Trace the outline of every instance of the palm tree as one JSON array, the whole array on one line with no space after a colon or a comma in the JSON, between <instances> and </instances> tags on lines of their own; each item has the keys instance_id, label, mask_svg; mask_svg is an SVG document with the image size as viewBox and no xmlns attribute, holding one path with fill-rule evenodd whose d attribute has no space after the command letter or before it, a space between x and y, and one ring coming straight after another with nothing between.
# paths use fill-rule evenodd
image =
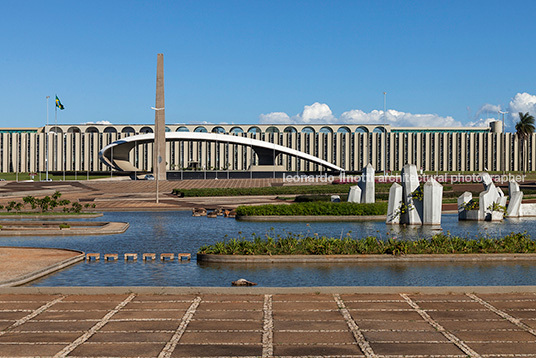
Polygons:
<instances>
[{"instance_id":1,"label":"palm tree","mask_svg":"<svg viewBox=\"0 0 536 358\"><path fill-rule=\"evenodd\" d=\"M520 149L520 153L522 153L521 161L523 170L525 173L525 161L526 163L525 146L526 140L531 137L534 132L535 128L535 121L534 117L527 112L525 113L519 112L520 120L515 124L516 134L519 139Z\"/></svg>"}]
</instances>

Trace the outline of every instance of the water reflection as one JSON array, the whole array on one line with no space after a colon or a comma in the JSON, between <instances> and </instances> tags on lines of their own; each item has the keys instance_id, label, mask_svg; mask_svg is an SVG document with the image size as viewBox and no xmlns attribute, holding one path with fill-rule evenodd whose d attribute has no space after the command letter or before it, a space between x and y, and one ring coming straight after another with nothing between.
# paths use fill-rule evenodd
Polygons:
<instances>
[{"instance_id":1,"label":"water reflection","mask_svg":"<svg viewBox=\"0 0 536 358\"><path fill-rule=\"evenodd\" d=\"M234 264L230 265L197 263L194 256L191 262L138 261L134 262L94 262L78 264L30 284L36 286L225 286L240 277L256 282L261 286L341 286L358 285L367 286L390 285L536 285L536 266L529 263L440 263L322 264ZM240 231L247 239L254 233L261 235L284 235L288 232L306 235L314 234L338 237L348 235L357 238L373 235L385 239L395 236L400 239L413 240L430 236L437 232L434 227L388 226L383 222L346 222L312 223L300 222L280 223L266 222L262 223L240 222L224 218L210 219L205 217L193 218L189 212L108 212L102 218L89 219L93 221L126 221L130 223L130 229L123 234L108 236L34 237L0 237L0 246L60 247L92 252L124 254L130 252L141 254L147 252L188 252L195 253L200 246L224 239L225 235L236 237ZM480 222L458 222L456 215L443 215L442 230L455 235L474 237L478 235L502 236L511 232L529 232L536 221L527 218L506 220L502 223Z\"/></svg>"}]
</instances>

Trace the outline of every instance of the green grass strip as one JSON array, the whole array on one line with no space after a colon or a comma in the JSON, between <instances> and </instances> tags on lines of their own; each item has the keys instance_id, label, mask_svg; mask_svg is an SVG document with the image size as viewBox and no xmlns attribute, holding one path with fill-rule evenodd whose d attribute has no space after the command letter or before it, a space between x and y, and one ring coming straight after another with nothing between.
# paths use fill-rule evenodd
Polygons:
<instances>
[{"instance_id":1,"label":"green grass strip","mask_svg":"<svg viewBox=\"0 0 536 358\"><path fill-rule=\"evenodd\" d=\"M199 248L198 253L203 254L236 255L343 255L376 254L402 255L415 254L478 254L505 253L536 253L536 241L532 240L528 234L524 233L512 233L501 238L479 237L472 239L464 238L447 234L437 234L428 239L421 239L413 241L408 241L391 238L387 240L381 240L373 236L357 239L348 236L341 238L296 235L289 233L285 237L269 234L261 236L254 233L249 240L242 236Z\"/></svg>"},{"instance_id":2,"label":"green grass strip","mask_svg":"<svg viewBox=\"0 0 536 358\"><path fill-rule=\"evenodd\" d=\"M381 215L386 215L388 203L384 202L369 204L362 204L343 202L337 203L316 201L314 202L308 202L294 203L289 205L285 204L273 204L254 206L239 206L236 210L238 216L294 216L298 215L319 216L358 216Z\"/></svg>"}]
</instances>

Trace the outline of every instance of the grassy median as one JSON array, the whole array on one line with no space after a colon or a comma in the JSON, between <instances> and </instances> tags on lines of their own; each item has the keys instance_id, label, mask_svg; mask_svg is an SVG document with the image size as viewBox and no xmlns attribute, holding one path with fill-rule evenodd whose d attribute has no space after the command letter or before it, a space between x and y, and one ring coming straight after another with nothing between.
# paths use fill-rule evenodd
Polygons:
<instances>
[{"instance_id":1,"label":"grassy median","mask_svg":"<svg viewBox=\"0 0 536 358\"><path fill-rule=\"evenodd\" d=\"M536 253L536 242L526 233L513 233L500 238L479 237L471 239L443 234L437 234L428 239L421 239L414 241L399 240L395 238L381 240L373 236L357 239L348 236L341 238L296 235L289 233L284 236L267 234L262 236L254 233L249 240L242 236L199 248L198 253L203 254L234 255L349 255L372 254L402 255L417 254L461 254L522 253Z\"/></svg>"}]
</instances>

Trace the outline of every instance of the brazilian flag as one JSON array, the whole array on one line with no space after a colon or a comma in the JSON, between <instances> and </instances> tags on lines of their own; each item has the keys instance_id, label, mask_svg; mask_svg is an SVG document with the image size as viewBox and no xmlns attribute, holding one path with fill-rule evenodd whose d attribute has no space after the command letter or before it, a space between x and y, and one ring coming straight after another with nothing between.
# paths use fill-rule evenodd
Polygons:
<instances>
[{"instance_id":1,"label":"brazilian flag","mask_svg":"<svg viewBox=\"0 0 536 358\"><path fill-rule=\"evenodd\" d=\"M57 96L55 97L56 107L59 108L61 110L65 109L64 108L64 107Z\"/></svg>"}]
</instances>

